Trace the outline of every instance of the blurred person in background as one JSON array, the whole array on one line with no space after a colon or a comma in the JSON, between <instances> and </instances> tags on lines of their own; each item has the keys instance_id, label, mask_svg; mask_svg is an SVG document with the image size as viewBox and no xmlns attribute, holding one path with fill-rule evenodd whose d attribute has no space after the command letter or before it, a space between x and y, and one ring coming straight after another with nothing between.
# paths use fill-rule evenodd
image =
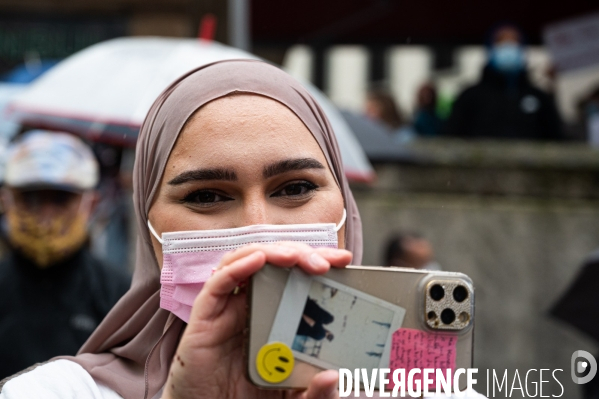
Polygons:
<instances>
[{"instance_id":1,"label":"blurred person in background","mask_svg":"<svg viewBox=\"0 0 599 399\"><path fill-rule=\"evenodd\" d=\"M528 77L522 33L514 25L503 25L493 31L489 43L489 56L480 81L460 94L454 103L452 111L443 129L444 135L466 138L522 139L529 140L559 140L564 138L562 123L552 96L532 85Z\"/></svg>"},{"instance_id":2,"label":"blurred person in background","mask_svg":"<svg viewBox=\"0 0 599 399\"><path fill-rule=\"evenodd\" d=\"M581 130L586 133L584 135L588 143L595 147L599 147L599 84L591 89L591 91L580 100L577 105L578 111L578 118L579 122L582 126Z\"/></svg>"},{"instance_id":3,"label":"blurred person in background","mask_svg":"<svg viewBox=\"0 0 599 399\"><path fill-rule=\"evenodd\" d=\"M410 141L415 137L414 131L405 124L400 111L395 101L390 93L382 89L372 89L367 92L364 114L370 119L378 122L386 126L396 142L402 143Z\"/></svg>"},{"instance_id":4,"label":"blurred person in background","mask_svg":"<svg viewBox=\"0 0 599 399\"><path fill-rule=\"evenodd\" d=\"M434 255L431 243L419 234L411 232L400 232L392 235L388 240L385 249L385 256L384 265L389 266L410 267L408 268L431 270L441 270L440 266L434 259Z\"/></svg>"},{"instance_id":5,"label":"blurred person in background","mask_svg":"<svg viewBox=\"0 0 599 399\"><path fill-rule=\"evenodd\" d=\"M93 255L107 265L125 270L131 269L133 262L133 252L131 246L133 223L131 216L133 213L131 199L132 192L131 181L131 173L133 158L132 150L101 143L94 143L92 149L99 162L100 176L99 182L96 188L100 198L94 211L94 217L90 229L90 249Z\"/></svg>"},{"instance_id":6,"label":"blurred person in background","mask_svg":"<svg viewBox=\"0 0 599 399\"><path fill-rule=\"evenodd\" d=\"M596 316L599 312L599 303L595 298L599 281L599 249L597 249L587 256L577 274L572 281L569 286L550 310L550 314L554 317L562 321L599 343L599 321ZM584 399L599 399L599 378L594 378L590 381L581 385ZM595 354L596 359L599 354Z\"/></svg>"},{"instance_id":7,"label":"blurred person in background","mask_svg":"<svg viewBox=\"0 0 599 399\"><path fill-rule=\"evenodd\" d=\"M10 250L0 262L0 371L0 380L36 363L45 361L57 355L75 354L111 308L128 289L131 278L117 270L109 269L90 254L88 247L88 224L96 202L95 186L98 182L98 164L91 150L80 139L65 133L34 130L23 134L9 147L1 196L4 213L3 229Z\"/></svg>"},{"instance_id":8,"label":"blurred person in background","mask_svg":"<svg viewBox=\"0 0 599 399\"><path fill-rule=\"evenodd\" d=\"M434 137L440 134L443 122L439 116L437 110L437 91L435 87L432 83L424 83L419 89L417 93L416 106L413 119L413 125L414 129L418 135L426 137Z\"/></svg>"},{"instance_id":9,"label":"blurred person in background","mask_svg":"<svg viewBox=\"0 0 599 399\"><path fill-rule=\"evenodd\" d=\"M364 114L371 119L378 121L384 124L388 127L393 130L397 129L403 125L403 120L396 104L396 103L391 94L381 89L372 89L367 94Z\"/></svg>"}]
</instances>

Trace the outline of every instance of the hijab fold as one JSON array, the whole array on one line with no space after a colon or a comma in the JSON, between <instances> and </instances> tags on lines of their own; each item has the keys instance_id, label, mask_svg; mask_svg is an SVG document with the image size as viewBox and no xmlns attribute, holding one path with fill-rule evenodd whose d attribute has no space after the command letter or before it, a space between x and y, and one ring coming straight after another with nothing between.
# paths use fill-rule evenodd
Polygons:
<instances>
[{"instance_id":1,"label":"hijab fold","mask_svg":"<svg viewBox=\"0 0 599 399\"><path fill-rule=\"evenodd\" d=\"M280 69L264 62L253 60L230 60L206 65L189 72L170 85L154 102L140 130L133 173L133 199L136 216L138 236L135 268L131 288L114 307L80 350L77 356L68 358L84 367L97 382L110 388L126 399L153 398L166 382L171 361L185 326L184 322L159 306L160 272L152 247L147 225L148 212L158 188L169 156L184 125L197 110L210 101L236 93L260 95L278 101L290 109L305 125L317 141L342 192L347 212L345 248L354 253L353 264L360 264L362 253L362 237L360 216L343 171L341 156L333 131L322 109L304 87Z\"/></svg>"}]
</instances>

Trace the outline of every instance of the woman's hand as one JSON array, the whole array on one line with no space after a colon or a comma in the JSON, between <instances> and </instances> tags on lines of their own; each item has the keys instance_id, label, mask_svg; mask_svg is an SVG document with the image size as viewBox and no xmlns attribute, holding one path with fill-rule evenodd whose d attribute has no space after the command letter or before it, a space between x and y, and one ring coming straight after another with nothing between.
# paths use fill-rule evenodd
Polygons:
<instances>
[{"instance_id":1,"label":"woman's hand","mask_svg":"<svg viewBox=\"0 0 599 399\"><path fill-rule=\"evenodd\" d=\"M313 378L308 389L302 392L294 391L274 391L260 390L246 380L246 372L242 354L243 336L246 320L246 295L243 291L236 295L231 294L234 289L268 263L281 267L299 267L307 273L316 275L326 273L330 267L344 267L351 261L352 255L348 250L324 248L314 249L305 244L283 242L272 245L253 244L243 247L224 256L214 274L206 283L194 303L189 323L182 337L172 363L163 395L163 399L230 398L281 398L330 399L338 397L337 388L338 375L336 371L325 371L318 374Z\"/></svg>"}]
</instances>

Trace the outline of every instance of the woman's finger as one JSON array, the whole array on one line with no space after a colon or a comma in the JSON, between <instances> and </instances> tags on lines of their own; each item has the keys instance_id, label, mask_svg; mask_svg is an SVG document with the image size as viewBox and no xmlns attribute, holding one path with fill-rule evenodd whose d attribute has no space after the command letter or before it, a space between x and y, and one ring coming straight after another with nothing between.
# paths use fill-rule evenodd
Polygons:
<instances>
[{"instance_id":1,"label":"woman's finger","mask_svg":"<svg viewBox=\"0 0 599 399\"><path fill-rule=\"evenodd\" d=\"M315 250L328 261L332 267L336 267L341 268L346 266L350 264L353 258L353 255L350 251L342 249L324 248L319 248Z\"/></svg>"},{"instance_id":2,"label":"woman's finger","mask_svg":"<svg viewBox=\"0 0 599 399\"><path fill-rule=\"evenodd\" d=\"M227 254L223 257L219 265L219 269L224 267L238 259L246 256L255 251L261 251L265 253L267 259L266 262L281 267L286 267L299 266L306 272L310 274L321 274L326 273L331 265L338 267L343 267L349 263L352 257L351 252L346 250L330 248L321 248L315 249L304 243L290 242L281 242L274 244L251 244L238 249Z\"/></svg>"},{"instance_id":3,"label":"woman's finger","mask_svg":"<svg viewBox=\"0 0 599 399\"><path fill-rule=\"evenodd\" d=\"M321 248L314 248L304 243L284 241L274 244L280 246L290 246L298 249L302 251L313 252L317 253L324 258L329 262L330 266L337 267L345 267L351 262L353 255L350 251L343 249L323 247Z\"/></svg>"},{"instance_id":4,"label":"woman's finger","mask_svg":"<svg viewBox=\"0 0 599 399\"><path fill-rule=\"evenodd\" d=\"M226 305L227 299L233 290L241 283L246 280L253 274L262 268L266 260L265 254L261 251L256 251L243 258L237 260L212 275L208 280L194 302L191 318L203 320L211 319L218 316L222 311Z\"/></svg>"},{"instance_id":5,"label":"woman's finger","mask_svg":"<svg viewBox=\"0 0 599 399\"><path fill-rule=\"evenodd\" d=\"M294 263L290 266L296 266L300 268L306 273L314 275L320 275L328 272L331 266L338 267L344 267L352 260L352 253L344 249L326 248L313 248L306 244L294 242L280 242L273 247L291 248L295 249L297 256ZM267 252L267 262L277 266L282 266L287 267L290 265L279 265L275 262L271 261Z\"/></svg>"},{"instance_id":6,"label":"woman's finger","mask_svg":"<svg viewBox=\"0 0 599 399\"><path fill-rule=\"evenodd\" d=\"M317 374L312 380L309 387L302 395L302 399L338 399L339 397L337 388L339 376L337 371L333 370L327 370Z\"/></svg>"},{"instance_id":7,"label":"woman's finger","mask_svg":"<svg viewBox=\"0 0 599 399\"><path fill-rule=\"evenodd\" d=\"M271 263L278 266L291 267L297 265L309 274L322 274L328 271L331 264L337 267L343 267L351 261L351 255L350 251L327 248L314 249L305 244L299 243L281 243L276 245L253 244L242 248L232 253L221 263L222 267L207 281L196 301L202 301L203 306L194 306L194 308L203 309L192 317L210 318L215 317L222 311L227 302L222 297L228 296L237 286L263 267L265 263Z\"/></svg>"},{"instance_id":8,"label":"woman's finger","mask_svg":"<svg viewBox=\"0 0 599 399\"><path fill-rule=\"evenodd\" d=\"M239 248L224 255L219 263L218 269L228 265L237 260L247 256L257 251L262 251L268 257L268 261L284 267L291 267L296 263L299 254L297 249L295 247L263 244L250 244Z\"/></svg>"}]
</instances>

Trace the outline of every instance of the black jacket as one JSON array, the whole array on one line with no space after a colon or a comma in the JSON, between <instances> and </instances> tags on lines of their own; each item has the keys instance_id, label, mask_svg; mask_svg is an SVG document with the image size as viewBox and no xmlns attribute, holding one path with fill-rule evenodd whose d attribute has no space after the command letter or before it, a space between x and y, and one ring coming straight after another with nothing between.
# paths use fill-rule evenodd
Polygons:
<instances>
[{"instance_id":1,"label":"black jacket","mask_svg":"<svg viewBox=\"0 0 599 399\"><path fill-rule=\"evenodd\" d=\"M10 252L0 263L0 380L32 365L60 355L74 355L117 301L129 289L130 277L123 272L106 267L93 257L87 249L82 249L68 260L45 269L40 269L16 252Z\"/></svg>"},{"instance_id":2,"label":"black jacket","mask_svg":"<svg viewBox=\"0 0 599 399\"><path fill-rule=\"evenodd\" d=\"M533 86L530 82L525 71L515 75L508 76L497 71L488 65L484 69L481 81L463 92L454 103L452 111L443 128L443 135L466 138L482 138L540 140L559 140L564 138L562 123L558 113L552 96Z\"/></svg>"}]
</instances>

